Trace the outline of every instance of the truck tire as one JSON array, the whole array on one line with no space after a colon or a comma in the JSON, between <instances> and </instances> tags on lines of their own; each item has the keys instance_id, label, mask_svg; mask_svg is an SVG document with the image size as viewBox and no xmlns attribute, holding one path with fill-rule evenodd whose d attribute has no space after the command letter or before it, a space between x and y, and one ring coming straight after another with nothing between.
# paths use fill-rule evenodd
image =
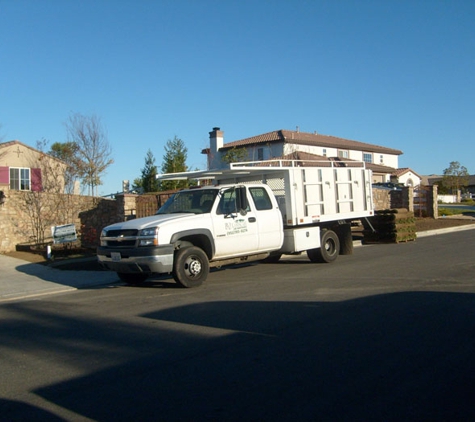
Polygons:
<instances>
[{"instance_id":1,"label":"truck tire","mask_svg":"<svg viewBox=\"0 0 475 422\"><path fill-rule=\"evenodd\" d=\"M340 247L340 243L338 237L334 231L330 230L322 230L321 235L321 247L315 249L307 250L307 255L311 262L315 262L330 263L336 260L339 254Z\"/></svg>"},{"instance_id":2,"label":"truck tire","mask_svg":"<svg viewBox=\"0 0 475 422\"><path fill-rule=\"evenodd\" d=\"M281 258L282 254L279 253L275 254L271 254L261 262L266 263L275 263L279 262L280 258Z\"/></svg>"},{"instance_id":3,"label":"truck tire","mask_svg":"<svg viewBox=\"0 0 475 422\"><path fill-rule=\"evenodd\" d=\"M335 232L338 236L340 243L340 248L339 255L351 255L353 252L353 241L352 237L351 224L343 224L335 227Z\"/></svg>"},{"instance_id":4,"label":"truck tire","mask_svg":"<svg viewBox=\"0 0 475 422\"><path fill-rule=\"evenodd\" d=\"M174 263L173 278L179 286L187 288L198 287L205 281L209 273L209 261L204 251L198 247L192 246L179 249L175 252Z\"/></svg>"},{"instance_id":5,"label":"truck tire","mask_svg":"<svg viewBox=\"0 0 475 422\"><path fill-rule=\"evenodd\" d=\"M130 285L135 285L139 284L143 282L148 278L148 274L138 273L120 273L118 272L117 274L120 280Z\"/></svg>"}]
</instances>

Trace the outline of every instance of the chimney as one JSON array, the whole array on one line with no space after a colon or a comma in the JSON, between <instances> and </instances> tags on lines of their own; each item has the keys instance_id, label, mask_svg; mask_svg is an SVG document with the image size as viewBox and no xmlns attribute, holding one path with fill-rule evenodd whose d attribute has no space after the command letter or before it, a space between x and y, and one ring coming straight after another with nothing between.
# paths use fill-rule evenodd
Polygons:
<instances>
[{"instance_id":1,"label":"chimney","mask_svg":"<svg viewBox=\"0 0 475 422\"><path fill-rule=\"evenodd\" d=\"M224 132L219 129L221 128L215 126L211 132L209 132L210 138L210 153L215 156L219 150L219 149L223 147L224 141Z\"/></svg>"}]
</instances>

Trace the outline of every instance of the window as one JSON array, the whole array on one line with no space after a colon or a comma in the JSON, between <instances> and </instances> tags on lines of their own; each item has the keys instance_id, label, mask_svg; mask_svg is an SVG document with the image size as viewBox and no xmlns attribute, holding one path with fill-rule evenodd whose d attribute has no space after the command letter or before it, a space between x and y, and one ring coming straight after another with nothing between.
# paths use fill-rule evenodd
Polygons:
<instances>
[{"instance_id":1,"label":"window","mask_svg":"<svg viewBox=\"0 0 475 422\"><path fill-rule=\"evenodd\" d=\"M370 153L363 153L363 161L366 163L372 163L372 154Z\"/></svg>"},{"instance_id":2,"label":"window","mask_svg":"<svg viewBox=\"0 0 475 422\"><path fill-rule=\"evenodd\" d=\"M267 191L263 188L249 188L250 192L257 210L259 211L262 210L268 210L272 209L272 203L268 195Z\"/></svg>"},{"instance_id":3,"label":"window","mask_svg":"<svg viewBox=\"0 0 475 422\"><path fill-rule=\"evenodd\" d=\"M325 158L327 155L327 151L325 147L323 150L322 156L323 155Z\"/></svg>"},{"instance_id":4,"label":"window","mask_svg":"<svg viewBox=\"0 0 475 422\"><path fill-rule=\"evenodd\" d=\"M166 203L162 206L156 214L187 213L193 213L197 214L210 212L215 198L217 194L217 189L197 189L192 191L182 191L178 192L169 198Z\"/></svg>"},{"instance_id":5,"label":"window","mask_svg":"<svg viewBox=\"0 0 475 422\"><path fill-rule=\"evenodd\" d=\"M383 164L384 162L383 155L380 155L380 164Z\"/></svg>"},{"instance_id":6,"label":"window","mask_svg":"<svg viewBox=\"0 0 475 422\"><path fill-rule=\"evenodd\" d=\"M237 208L236 203L236 198L235 189L228 189L222 193L222 196L219 203L217 210L217 214L222 214L227 215L231 213L236 212Z\"/></svg>"},{"instance_id":7,"label":"window","mask_svg":"<svg viewBox=\"0 0 475 422\"><path fill-rule=\"evenodd\" d=\"M349 154L348 150L339 150L338 153L338 157L343 158L349 158Z\"/></svg>"},{"instance_id":8,"label":"window","mask_svg":"<svg viewBox=\"0 0 475 422\"><path fill-rule=\"evenodd\" d=\"M264 149L262 148L258 148L257 152L258 156L258 160L261 161L264 159Z\"/></svg>"},{"instance_id":9,"label":"window","mask_svg":"<svg viewBox=\"0 0 475 422\"><path fill-rule=\"evenodd\" d=\"M15 190L30 190L30 168L10 168L10 189Z\"/></svg>"}]
</instances>

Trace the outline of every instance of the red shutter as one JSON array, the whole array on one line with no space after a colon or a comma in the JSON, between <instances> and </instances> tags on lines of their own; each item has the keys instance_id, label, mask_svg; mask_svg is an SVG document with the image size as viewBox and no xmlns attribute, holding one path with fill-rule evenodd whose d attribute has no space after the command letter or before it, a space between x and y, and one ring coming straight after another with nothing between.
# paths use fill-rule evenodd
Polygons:
<instances>
[{"instance_id":1,"label":"red shutter","mask_svg":"<svg viewBox=\"0 0 475 422\"><path fill-rule=\"evenodd\" d=\"M31 190L34 191L42 191L42 184L41 169L37 168L32 168L31 171Z\"/></svg>"},{"instance_id":2,"label":"red shutter","mask_svg":"<svg viewBox=\"0 0 475 422\"><path fill-rule=\"evenodd\" d=\"M0 165L0 183L3 184L9 184L9 167L1 167Z\"/></svg>"}]
</instances>

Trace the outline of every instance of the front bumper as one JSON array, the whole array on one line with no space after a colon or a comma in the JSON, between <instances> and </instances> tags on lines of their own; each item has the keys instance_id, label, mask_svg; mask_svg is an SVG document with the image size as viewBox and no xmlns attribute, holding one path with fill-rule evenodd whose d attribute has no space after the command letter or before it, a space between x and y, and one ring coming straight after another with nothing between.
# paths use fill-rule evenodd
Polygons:
<instances>
[{"instance_id":1,"label":"front bumper","mask_svg":"<svg viewBox=\"0 0 475 422\"><path fill-rule=\"evenodd\" d=\"M173 263L174 249L172 245L163 245L163 246L136 248L120 248L98 247L97 254L99 262L106 268L112 271L123 273L170 273L173 269Z\"/></svg>"}]
</instances>

